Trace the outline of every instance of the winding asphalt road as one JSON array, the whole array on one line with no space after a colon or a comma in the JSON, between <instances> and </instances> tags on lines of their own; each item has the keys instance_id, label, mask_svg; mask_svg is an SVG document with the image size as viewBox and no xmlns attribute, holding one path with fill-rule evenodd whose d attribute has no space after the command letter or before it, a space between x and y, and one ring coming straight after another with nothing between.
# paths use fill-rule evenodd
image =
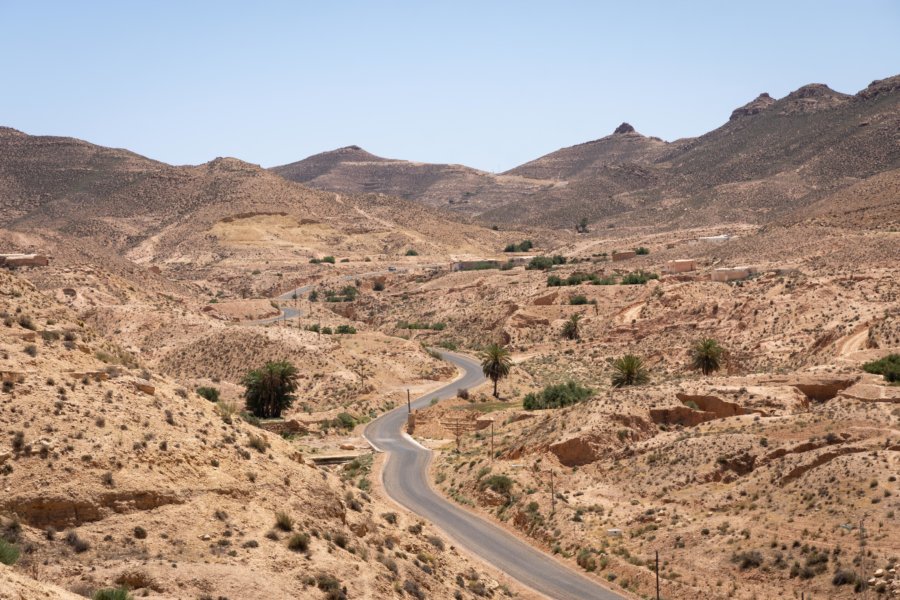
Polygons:
<instances>
[{"instance_id":1,"label":"winding asphalt road","mask_svg":"<svg viewBox=\"0 0 900 600\"><path fill-rule=\"evenodd\" d=\"M429 482L428 467L432 453L414 441L402 431L407 419L407 408L403 406L388 412L370 423L363 434L375 446L388 455L382 474L384 489L395 501L440 527L460 545L479 556L487 562L532 589L556 600L624 600L623 596L614 593L517 538L500 527L474 515L449 502L432 489ZM470 388L478 385L484 381L479 363L469 357L449 352L441 352L443 357L461 369L465 374L455 381L412 402L412 409L427 407L433 399L442 399L454 396L458 388Z\"/></svg>"}]
</instances>

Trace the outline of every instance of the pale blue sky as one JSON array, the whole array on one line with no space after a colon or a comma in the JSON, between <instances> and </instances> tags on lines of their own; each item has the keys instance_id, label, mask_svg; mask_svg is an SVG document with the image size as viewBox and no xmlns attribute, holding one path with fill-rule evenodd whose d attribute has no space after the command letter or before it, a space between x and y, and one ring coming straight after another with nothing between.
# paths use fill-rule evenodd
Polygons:
<instances>
[{"instance_id":1,"label":"pale blue sky","mask_svg":"<svg viewBox=\"0 0 900 600\"><path fill-rule=\"evenodd\" d=\"M726 122L731 110L765 91L778 98L808 82L826 83L839 91L854 93L876 79L900 73L900 4L897 0L709 2L421 1L212 2L0 0L0 123L34 134L67 135L134 151L172 164L198 164L224 154L271 167L352 143L383 156L433 162L454 162L499 172L556 149L607 135L624 120L643 133L670 139L701 134Z\"/></svg>"}]
</instances>

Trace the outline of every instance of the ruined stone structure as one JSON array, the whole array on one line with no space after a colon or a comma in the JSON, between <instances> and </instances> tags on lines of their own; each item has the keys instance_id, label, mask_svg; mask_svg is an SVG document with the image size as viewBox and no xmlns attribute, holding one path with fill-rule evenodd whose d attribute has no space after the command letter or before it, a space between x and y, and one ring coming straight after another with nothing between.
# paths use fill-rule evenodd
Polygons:
<instances>
[{"instance_id":1,"label":"ruined stone structure","mask_svg":"<svg viewBox=\"0 0 900 600\"><path fill-rule=\"evenodd\" d=\"M678 259L667 261L663 269L663 273L679 273L688 272L696 270L696 261L692 259Z\"/></svg>"},{"instance_id":2,"label":"ruined stone structure","mask_svg":"<svg viewBox=\"0 0 900 600\"><path fill-rule=\"evenodd\" d=\"M42 267L49 265L49 259L46 255L38 254L21 254L15 253L13 254L0 254L0 266L9 268L28 267Z\"/></svg>"},{"instance_id":3,"label":"ruined stone structure","mask_svg":"<svg viewBox=\"0 0 900 600\"><path fill-rule=\"evenodd\" d=\"M718 268L713 270L711 277L712 281L724 282L747 279L758 272L758 268L751 266L739 266L741 267Z\"/></svg>"},{"instance_id":4,"label":"ruined stone structure","mask_svg":"<svg viewBox=\"0 0 900 600\"><path fill-rule=\"evenodd\" d=\"M632 258L636 256L636 251L614 251L611 256L612 261L619 261L628 259Z\"/></svg>"}]
</instances>

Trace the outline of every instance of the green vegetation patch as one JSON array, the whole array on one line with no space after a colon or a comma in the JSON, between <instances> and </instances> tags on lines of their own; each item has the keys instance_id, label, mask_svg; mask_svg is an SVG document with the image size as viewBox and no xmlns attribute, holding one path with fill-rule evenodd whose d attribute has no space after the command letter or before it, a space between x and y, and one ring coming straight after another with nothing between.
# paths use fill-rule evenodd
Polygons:
<instances>
[{"instance_id":1,"label":"green vegetation patch","mask_svg":"<svg viewBox=\"0 0 900 600\"><path fill-rule=\"evenodd\" d=\"M593 390L573 381L560 384L550 385L537 393L530 393L524 398L523 407L527 410L532 410L560 408L585 401L593 395Z\"/></svg>"}]
</instances>

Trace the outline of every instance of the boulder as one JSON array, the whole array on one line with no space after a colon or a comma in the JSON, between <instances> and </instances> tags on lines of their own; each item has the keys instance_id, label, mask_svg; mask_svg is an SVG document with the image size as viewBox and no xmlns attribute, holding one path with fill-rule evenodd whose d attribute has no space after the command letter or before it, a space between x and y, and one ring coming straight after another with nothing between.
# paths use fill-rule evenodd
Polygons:
<instances>
[{"instance_id":1,"label":"boulder","mask_svg":"<svg viewBox=\"0 0 900 600\"><path fill-rule=\"evenodd\" d=\"M139 382L134 382L135 389L145 394L150 395L155 395L155 387L149 383Z\"/></svg>"}]
</instances>

